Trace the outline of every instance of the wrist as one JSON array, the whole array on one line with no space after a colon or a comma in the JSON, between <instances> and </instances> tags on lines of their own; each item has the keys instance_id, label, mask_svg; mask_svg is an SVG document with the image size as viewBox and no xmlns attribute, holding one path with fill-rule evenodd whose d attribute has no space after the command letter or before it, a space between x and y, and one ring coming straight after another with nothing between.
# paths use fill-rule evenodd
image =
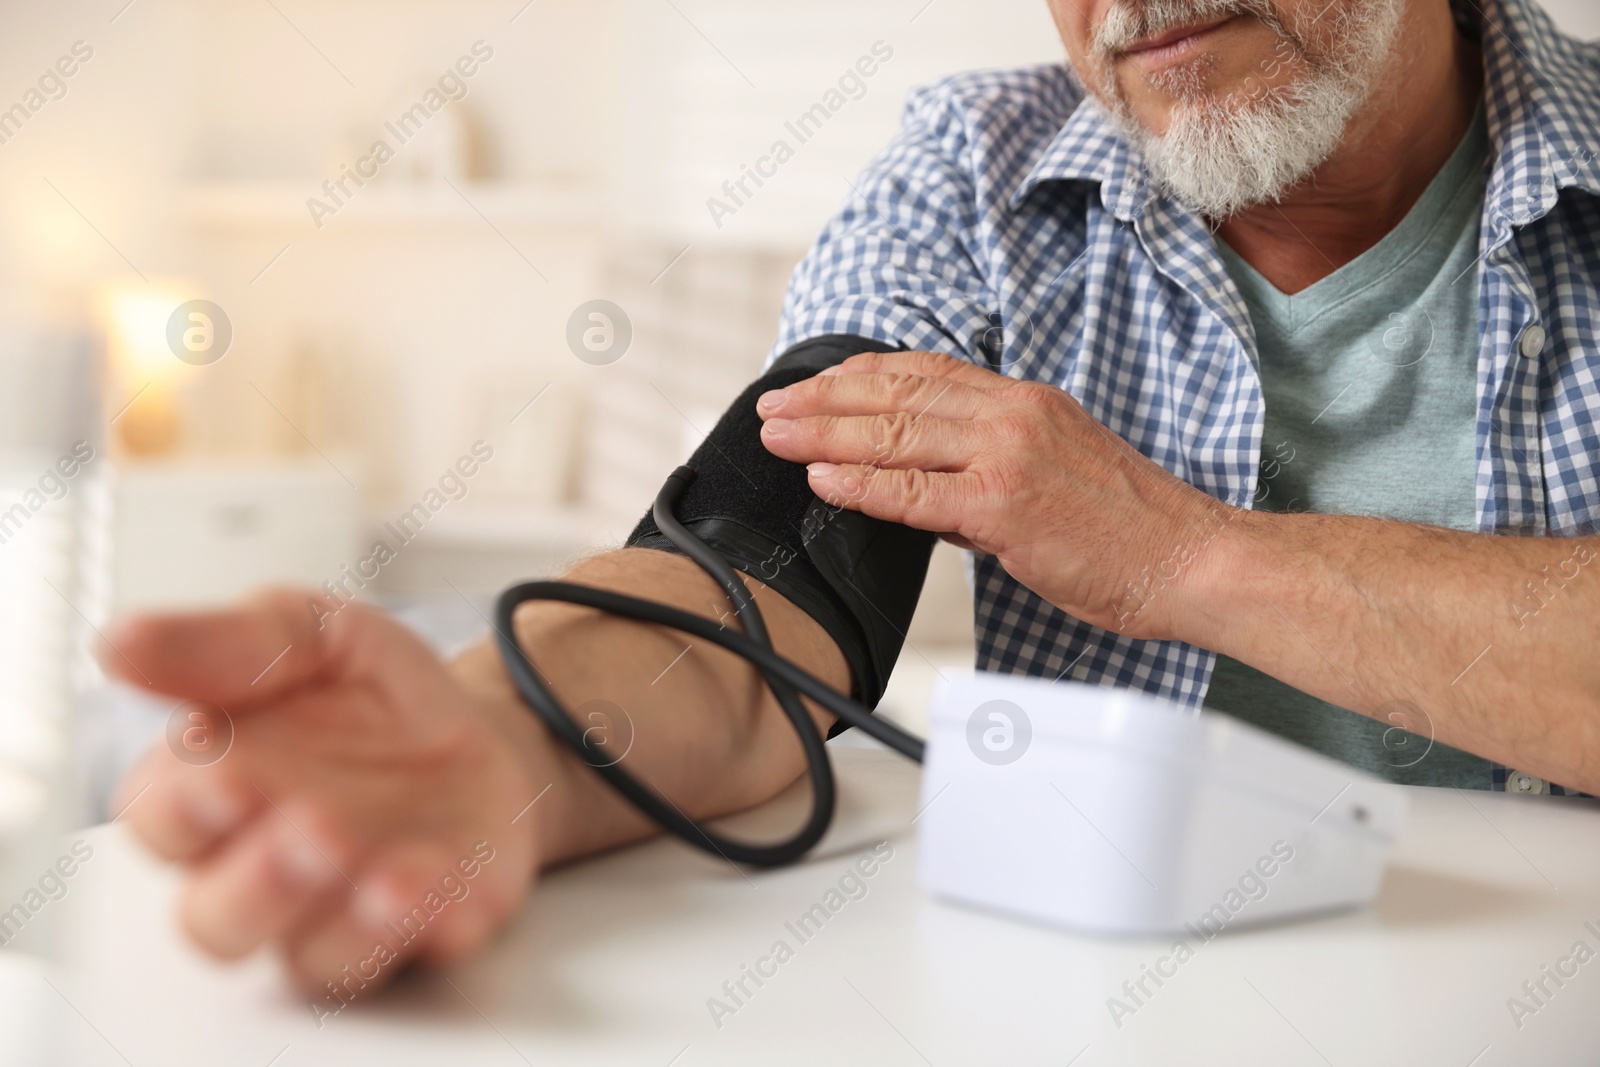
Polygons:
<instances>
[{"instance_id":1,"label":"wrist","mask_svg":"<svg viewBox=\"0 0 1600 1067\"><path fill-rule=\"evenodd\" d=\"M1171 639L1228 654L1237 646L1237 635L1245 619L1253 617L1261 599L1256 590L1262 587L1272 551L1274 524L1281 516L1261 513L1213 501L1196 527L1198 550L1175 602L1176 607L1170 618Z\"/></svg>"},{"instance_id":2,"label":"wrist","mask_svg":"<svg viewBox=\"0 0 1600 1067\"><path fill-rule=\"evenodd\" d=\"M1131 567L1110 603L1110 629L1125 636L1146 640L1195 642L1195 635L1210 633L1216 620L1215 591L1229 581L1229 564L1222 559L1234 530L1249 513L1221 502L1173 478L1169 491L1150 501L1155 521L1146 520L1131 525L1144 531L1144 537L1129 537L1126 551L1133 552Z\"/></svg>"}]
</instances>

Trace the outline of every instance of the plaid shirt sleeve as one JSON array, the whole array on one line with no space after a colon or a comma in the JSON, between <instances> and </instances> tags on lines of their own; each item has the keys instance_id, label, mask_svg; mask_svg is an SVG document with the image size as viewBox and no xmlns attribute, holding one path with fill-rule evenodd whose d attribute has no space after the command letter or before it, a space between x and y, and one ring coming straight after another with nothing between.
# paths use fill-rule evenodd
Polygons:
<instances>
[{"instance_id":1,"label":"plaid shirt sleeve","mask_svg":"<svg viewBox=\"0 0 1600 1067\"><path fill-rule=\"evenodd\" d=\"M971 243L979 228L968 137L959 115L936 86L911 93L900 132L853 183L847 204L829 223L791 279L782 326L771 359L806 338L829 334L860 335L907 348L973 358L976 345L990 327L994 301Z\"/></svg>"}]
</instances>

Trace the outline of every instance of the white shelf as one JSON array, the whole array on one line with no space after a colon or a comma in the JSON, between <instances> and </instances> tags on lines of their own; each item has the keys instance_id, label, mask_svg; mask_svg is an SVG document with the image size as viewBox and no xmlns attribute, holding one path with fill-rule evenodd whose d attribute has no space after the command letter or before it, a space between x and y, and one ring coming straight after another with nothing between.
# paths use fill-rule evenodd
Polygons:
<instances>
[{"instance_id":1,"label":"white shelf","mask_svg":"<svg viewBox=\"0 0 1600 1067\"><path fill-rule=\"evenodd\" d=\"M442 183L370 185L356 190L333 215L321 215L322 231L357 226L485 226L485 219L497 227L557 229L589 227L597 217L597 198L591 190L580 186L506 182L458 182L454 186ZM193 226L217 230L318 229L306 202L314 196L330 204L317 183L309 179L297 182L228 182L191 185L179 192L179 215Z\"/></svg>"}]
</instances>

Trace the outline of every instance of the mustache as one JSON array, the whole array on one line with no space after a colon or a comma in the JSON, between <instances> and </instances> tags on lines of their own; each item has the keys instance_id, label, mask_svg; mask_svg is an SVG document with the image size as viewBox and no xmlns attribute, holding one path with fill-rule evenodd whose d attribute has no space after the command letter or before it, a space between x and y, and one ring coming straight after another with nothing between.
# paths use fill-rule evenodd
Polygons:
<instances>
[{"instance_id":1,"label":"mustache","mask_svg":"<svg viewBox=\"0 0 1600 1067\"><path fill-rule=\"evenodd\" d=\"M1158 35L1179 27L1235 16L1250 16L1261 20L1282 36L1291 37L1279 16L1267 0L1115 0L1094 32L1091 45L1096 57L1103 62L1115 57L1137 41Z\"/></svg>"}]
</instances>

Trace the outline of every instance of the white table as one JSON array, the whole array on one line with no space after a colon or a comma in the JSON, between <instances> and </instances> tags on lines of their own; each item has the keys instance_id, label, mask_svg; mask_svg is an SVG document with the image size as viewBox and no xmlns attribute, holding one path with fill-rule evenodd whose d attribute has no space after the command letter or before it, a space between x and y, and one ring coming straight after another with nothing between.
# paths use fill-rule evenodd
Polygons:
<instances>
[{"instance_id":1,"label":"white table","mask_svg":"<svg viewBox=\"0 0 1600 1067\"><path fill-rule=\"evenodd\" d=\"M627 1063L639 1067L698 1067L707 1064L1327 1064L1354 1067L1600 1064L1600 957L1580 967L1537 1013L1514 1025L1507 1001L1581 939L1600 953L1600 802L1414 790L1412 820L1394 855L1378 905L1301 924L1229 932L1202 948L1133 1015L1114 1025L1106 1000L1165 952L1169 940L1099 940L1042 928L930 900L916 888L916 768L878 750L833 746L841 780L841 813L830 838L802 865L776 872L744 873L667 840L626 851L545 878L522 915L485 956L447 973L417 974L318 1027L309 1008L287 993L271 958L218 967L193 953L174 931L175 876L143 855L117 826L87 832L97 853L56 908L82 958L51 975L39 1002L57 1015L67 1063L79 1067ZM823 898L859 853L886 839L892 858L804 945L784 926ZM780 938L796 950L718 1028L706 1004ZM0 987L15 1006L40 992L41 976L11 975ZM740 829L772 831L781 816L769 809L746 818Z\"/></svg>"}]
</instances>

